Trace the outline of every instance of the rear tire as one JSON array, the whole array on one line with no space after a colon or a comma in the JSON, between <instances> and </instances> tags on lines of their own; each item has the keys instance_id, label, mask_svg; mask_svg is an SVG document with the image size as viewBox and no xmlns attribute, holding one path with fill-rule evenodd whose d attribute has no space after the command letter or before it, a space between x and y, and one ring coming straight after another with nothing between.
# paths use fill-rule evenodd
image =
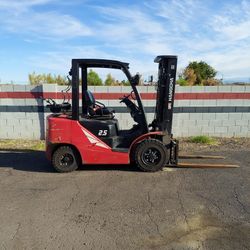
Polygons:
<instances>
[{"instance_id":1,"label":"rear tire","mask_svg":"<svg viewBox=\"0 0 250 250\"><path fill-rule=\"evenodd\" d=\"M137 146L135 150L134 157L136 164L142 171L149 172L155 172L161 170L167 163L169 159L169 152L165 146L161 141L154 139L145 139Z\"/></svg>"},{"instance_id":2,"label":"rear tire","mask_svg":"<svg viewBox=\"0 0 250 250\"><path fill-rule=\"evenodd\" d=\"M63 173L75 171L80 165L80 159L79 155L72 147L68 146L61 146L55 150L52 156L52 164L56 171Z\"/></svg>"}]
</instances>

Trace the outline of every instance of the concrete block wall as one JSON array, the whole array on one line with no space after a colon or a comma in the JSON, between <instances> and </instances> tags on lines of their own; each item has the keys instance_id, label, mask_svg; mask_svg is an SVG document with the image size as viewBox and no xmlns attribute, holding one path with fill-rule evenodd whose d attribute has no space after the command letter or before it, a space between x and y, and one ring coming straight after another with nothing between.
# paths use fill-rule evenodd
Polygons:
<instances>
[{"instance_id":1,"label":"concrete block wall","mask_svg":"<svg viewBox=\"0 0 250 250\"><path fill-rule=\"evenodd\" d=\"M37 96L37 93L43 93L43 86L15 85L0 85L0 139L43 139L45 135L45 116L47 115L42 112L37 112L39 107L42 111L44 103L42 99ZM54 86L52 90L54 93L56 85L46 87L49 89Z\"/></svg>"},{"instance_id":2,"label":"concrete block wall","mask_svg":"<svg viewBox=\"0 0 250 250\"><path fill-rule=\"evenodd\" d=\"M183 87L177 86L175 98L173 126L173 132L176 137L183 137L199 135L204 135L224 137L250 137L250 86L222 86L204 87L200 86L190 87ZM0 85L0 139L14 139L18 138L29 139L44 139L45 133L46 116L49 114L45 107L46 103L40 98L46 98L51 97L60 103L63 97L61 91L66 87L53 84L45 84L40 86L20 85ZM130 127L135 123L127 112L125 105L119 103L119 98L131 91L130 87L114 86L116 87L97 87L91 86L90 89L95 95L96 99L102 102L107 106L116 111L116 117L119 121L121 129L126 129ZM151 86L139 86L138 88L141 94L146 111L148 121L151 122L154 118L155 96L155 87Z\"/></svg>"},{"instance_id":3,"label":"concrete block wall","mask_svg":"<svg viewBox=\"0 0 250 250\"><path fill-rule=\"evenodd\" d=\"M185 100L177 100L176 107L183 107L178 116L177 120L179 121L178 126L176 128L178 136L189 136L204 135L220 137L250 137L250 86L224 86L202 87L178 87L178 93L187 93Z\"/></svg>"}]
</instances>

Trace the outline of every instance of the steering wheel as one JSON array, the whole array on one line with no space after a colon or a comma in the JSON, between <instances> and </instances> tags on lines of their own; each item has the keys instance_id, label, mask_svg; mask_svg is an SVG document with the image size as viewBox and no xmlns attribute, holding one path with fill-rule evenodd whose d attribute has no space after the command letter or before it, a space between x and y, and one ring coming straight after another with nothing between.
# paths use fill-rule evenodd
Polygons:
<instances>
[{"instance_id":1,"label":"steering wheel","mask_svg":"<svg viewBox=\"0 0 250 250\"><path fill-rule=\"evenodd\" d=\"M139 107L133 102L128 98L130 97L135 100L135 98L133 96L134 91L131 91L131 93L127 95L126 95L122 98L121 99L120 103L125 103L125 104L130 111L131 116L134 120L135 122L140 123L141 117L141 113Z\"/></svg>"},{"instance_id":2,"label":"steering wheel","mask_svg":"<svg viewBox=\"0 0 250 250\"><path fill-rule=\"evenodd\" d=\"M136 97L134 95L134 91L131 91L130 94L126 95L123 95L125 96L120 98L120 103L125 102L126 99L129 99L130 96L133 100L136 100Z\"/></svg>"}]
</instances>

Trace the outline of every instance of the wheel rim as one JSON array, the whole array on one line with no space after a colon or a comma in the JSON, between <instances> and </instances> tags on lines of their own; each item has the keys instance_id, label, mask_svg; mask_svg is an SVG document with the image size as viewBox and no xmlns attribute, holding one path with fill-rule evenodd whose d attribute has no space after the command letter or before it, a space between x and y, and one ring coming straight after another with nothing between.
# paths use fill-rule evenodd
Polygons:
<instances>
[{"instance_id":1,"label":"wheel rim","mask_svg":"<svg viewBox=\"0 0 250 250\"><path fill-rule=\"evenodd\" d=\"M71 154L67 153L66 153L62 155L60 159L60 165L64 167L67 167L73 164L74 160L74 158Z\"/></svg>"},{"instance_id":2,"label":"wheel rim","mask_svg":"<svg viewBox=\"0 0 250 250\"><path fill-rule=\"evenodd\" d=\"M162 157L161 158L161 153L158 149L154 148L149 148L145 150L142 155L142 160L144 164L149 165L156 165L160 162Z\"/></svg>"}]
</instances>

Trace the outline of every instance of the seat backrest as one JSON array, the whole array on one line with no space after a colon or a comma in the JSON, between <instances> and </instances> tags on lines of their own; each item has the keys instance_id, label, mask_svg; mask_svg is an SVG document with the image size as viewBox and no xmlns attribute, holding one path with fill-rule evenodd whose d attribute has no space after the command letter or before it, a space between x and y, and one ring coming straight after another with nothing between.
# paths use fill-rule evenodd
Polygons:
<instances>
[{"instance_id":1,"label":"seat backrest","mask_svg":"<svg viewBox=\"0 0 250 250\"><path fill-rule=\"evenodd\" d=\"M87 90L86 89L83 93L83 99L84 101L86 106L94 106L96 101L95 100L94 96L91 91Z\"/></svg>"}]
</instances>

